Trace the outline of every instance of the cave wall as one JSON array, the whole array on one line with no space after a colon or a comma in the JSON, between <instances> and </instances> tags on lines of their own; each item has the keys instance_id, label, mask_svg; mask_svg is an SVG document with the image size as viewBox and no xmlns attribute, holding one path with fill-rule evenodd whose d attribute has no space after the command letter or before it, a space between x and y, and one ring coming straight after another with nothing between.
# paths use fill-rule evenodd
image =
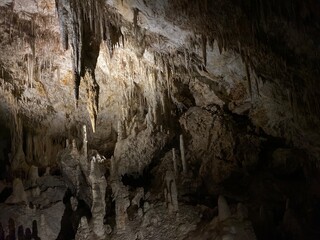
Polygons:
<instances>
[{"instance_id":1,"label":"cave wall","mask_svg":"<svg viewBox=\"0 0 320 240\"><path fill-rule=\"evenodd\" d=\"M214 103L236 114L247 115L255 126L262 129L266 134L285 139L291 144L306 149L314 158L318 158L318 88L313 88L317 83L317 30L316 1L302 4L288 1L279 5L263 1L246 1L242 4L236 4L231 1L221 2L206 1L199 3L139 1L114 1L65 5L65 1L44 1L25 3L5 1L2 5L2 57L1 62L3 95L12 94L17 101L18 111L25 120L25 125L39 125L39 128L48 127L47 132L56 135L76 134L80 130L68 130L80 123L97 125L97 133L89 135L94 145L103 144L97 139L104 139L112 153L118 120L133 117L132 112L127 116L118 109L131 109L134 104L130 99L134 95L139 95L142 108L157 112L156 104L168 109L178 108L184 111L191 106L206 106ZM81 21L81 29L74 29L71 21ZM152 78L155 83L147 87L147 78ZM76 100L72 97L71 91L77 91ZM98 40L88 39L87 35L94 36ZM93 44L97 50L88 49ZM11 106L10 100L6 100L6 105ZM78 20L75 11L81 13Z\"/></svg>"},{"instance_id":2,"label":"cave wall","mask_svg":"<svg viewBox=\"0 0 320 240\"><path fill-rule=\"evenodd\" d=\"M222 194L243 202L242 196L229 187L228 182L248 175L257 177L263 187L267 184L256 175L261 169L286 175L303 174L300 180L309 183L312 194L320 196L316 186L320 153L319 104L319 16L320 5L316 0L304 1L286 0L281 2L262 0L240 1L187 1L183 0L165 1L142 0L72 1L57 0L17 1L6 0L0 2L0 49L0 112L1 144L11 148L10 152L1 147L1 162L9 163L10 173L1 177L11 182L15 176L26 180L33 165L43 172L48 167L59 172L63 164L80 175L86 186L91 187L89 168L85 163L79 170L78 161L93 160L81 151L87 145L107 158L103 161L110 177L117 179L126 174L133 176L153 173L155 178L152 182L152 187L161 185L168 168L172 170L171 152L178 162L178 172L183 172L184 180L177 179L178 192L186 196L197 193L212 196ZM76 188L77 175L61 172L71 178L69 186L73 194L90 206L94 205L90 190L83 190L83 194L78 194ZM260 211L260 205L273 200L285 206L286 198L297 198L290 190L272 200L268 198L254 202L252 209ZM83 141L83 125L87 126L87 141ZM261 193L252 193L252 199L259 199ZM180 162L184 159L188 169ZM248 182L240 180L242 186ZM275 185L286 185L280 181ZM299 205L302 201L298 200L294 204ZM251 188L258 187L252 183ZM275 188L271 192L277 194Z\"/></svg>"}]
</instances>

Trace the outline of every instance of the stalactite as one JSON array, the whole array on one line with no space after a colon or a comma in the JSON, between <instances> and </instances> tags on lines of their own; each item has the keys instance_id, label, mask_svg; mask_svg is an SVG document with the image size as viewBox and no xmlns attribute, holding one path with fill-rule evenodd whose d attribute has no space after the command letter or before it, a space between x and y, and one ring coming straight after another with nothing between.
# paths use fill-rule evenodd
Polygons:
<instances>
[{"instance_id":1,"label":"stalactite","mask_svg":"<svg viewBox=\"0 0 320 240\"><path fill-rule=\"evenodd\" d=\"M28 54L27 57L27 85L31 87L32 89L33 85L34 71L34 57Z\"/></svg>"},{"instance_id":2,"label":"stalactite","mask_svg":"<svg viewBox=\"0 0 320 240\"><path fill-rule=\"evenodd\" d=\"M294 120L294 114L293 103L292 94L290 90L291 89L287 89L287 94L288 100L291 110L291 112L293 120Z\"/></svg>"},{"instance_id":3,"label":"stalactite","mask_svg":"<svg viewBox=\"0 0 320 240\"><path fill-rule=\"evenodd\" d=\"M176 157L176 153L175 148L172 148L172 154L173 166L175 175L177 176L178 172L177 167Z\"/></svg>"},{"instance_id":4,"label":"stalactite","mask_svg":"<svg viewBox=\"0 0 320 240\"><path fill-rule=\"evenodd\" d=\"M246 72L247 76L248 88L250 94L251 100L253 96L252 91L251 80L250 75L250 71L249 66L246 60L245 64Z\"/></svg>"},{"instance_id":5,"label":"stalactite","mask_svg":"<svg viewBox=\"0 0 320 240\"><path fill-rule=\"evenodd\" d=\"M169 68L166 62L164 66L165 76L167 87L168 98L170 99L171 97L171 88L170 79L169 72Z\"/></svg>"},{"instance_id":6,"label":"stalactite","mask_svg":"<svg viewBox=\"0 0 320 240\"><path fill-rule=\"evenodd\" d=\"M202 54L203 60L205 67L207 64L207 37L204 35L201 36L202 42Z\"/></svg>"},{"instance_id":7,"label":"stalactite","mask_svg":"<svg viewBox=\"0 0 320 240\"><path fill-rule=\"evenodd\" d=\"M98 113L99 99L99 87L94 78L93 74L88 70L87 69L85 76L84 75L84 80L86 84L87 98L87 107L89 114L93 132L97 131L96 130L96 122Z\"/></svg>"},{"instance_id":8,"label":"stalactite","mask_svg":"<svg viewBox=\"0 0 320 240\"><path fill-rule=\"evenodd\" d=\"M184 48L184 60L185 68L188 69L188 53L186 48Z\"/></svg>"},{"instance_id":9,"label":"stalactite","mask_svg":"<svg viewBox=\"0 0 320 240\"><path fill-rule=\"evenodd\" d=\"M118 121L118 128L117 126L118 130L118 140L116 141L120 141L126 138L126 130L124 124L123 125L122 121Z\"/></svg>"},{"instance_id":10,"label":"stalactite","mask_svg":"<svg viewBox=\"0 0 320 240\"><path fill-rule=\"evenodd\" d=\"M186 174L187 172L187 168L185 156L185 152L184 141L182 133L180 136L180 150L182 165L183 169L183 173Z\"/></svg>"},{"instance_id":11,"label":"stalactite","mask_svg":"<svg viewBox=\"0 0 320 240\"><path fill-rule=\"evenodd\" d=\"M63 35L62 38L65 40L71 39L73 65L74 81L74 89L76 104L78 104L79 96L79 90L81 78L85 76L87 70L89 67L93 80L94 78L94 71L96 63L97 54L99 53L99 47L104 34L101 32L104 16L104 1L100 0L94 1L93 0L87 1L79 1L73 0L69 2L57 0L56 5L59 17L61 31ZM93 103L89 106L91 118L95 120L98 108L97 105L99 95L98 90L99 89L94 79L92 86L91 90L97 92L88 95L88 102ZM91 124L95 127L95 122ZM64 43L66 49L67 48L66 43ZM91 52L90 56L87 52Z\"/></svg>"},{"instance_id":12,"label":"stalactite","mask_svg":"<svg viewBox=\"0 0 320 240\"><path fill-rule=\"evenodd\" d=\"M218 43L219 53L222 54L223 46L223 44L220 38L217 42Z\"/></svg>"},{"instance_id":13,"label":"stalactite","mask_svg":"<svg viewBox=\"0 0 320 240\"><path fill-rule=\"evenodd\" d=\"M12 95L13 101L16 103L13 103L13 111L11 115L12 119L13 117L11 124L13 125L10 127L11 131L11 141L12 141L11 145L12 151L11 168L13 172L17 171L18 170L27 171L28 167L25 161L25 155L23 151L23 126L22 121L19 115L18 114L18 107L16 101Z\"/></svg>"},{"instance_id":14,"label":"stalactite","mask_svg":"<svg viewBox=\"0 0 320 240\"><path fill-rule=\"evenodd\" d=\"M133 24L135 36L137 37L138 27L138 18L139 10L138 8L134 8L133 11Z\"/></svg>"},{"instance_id":15,"label":"stalactite","mask_svg":"<svg viewBox=\"0 0 320 240\"><path fill-rule=\"evenodd\" d=\"M84 156L87 156L87 148L88 150L87 143L88 143L87 136L87 132L86 125L83 125L82 129L83 133L83 152Z\"/></svg>"},{"instance_id":16,"label":"stalactite","mask_svg":"<svg viewBox=\"0 0 320 240\"><path fill-rule=\"evenodd\" d=\"M113 52L115 47L118 45L119 45L120 38L121 37L123 36L119 27L116 26L111 23L108 23L107 26L108 35L107 40L107 45L109 50L110 56L111 57L113 56Z\"/></svg>"},{"instance_id":17,"label":"stalactite","mask_svg":"<svg viewBox=\"0 0 320 240\"><path fill-rule=\"evenodd\" d=\"M208 0L204 0L204 8L205 12L208 12Z\"/></svg>"},{"instance_id":18,"label":"stalactite","mask_svg":"<svg viewBox=\"0 0 320 240\"><path fill-rule=\"evenodd\" d=\"M33 148L34 150L33 136L29 133L27 133L26 140L26 154L25 152L26 157L26 161L30 164L31 163L33 163L33 155L34 157Z\"/></svg>"}]
</instances>

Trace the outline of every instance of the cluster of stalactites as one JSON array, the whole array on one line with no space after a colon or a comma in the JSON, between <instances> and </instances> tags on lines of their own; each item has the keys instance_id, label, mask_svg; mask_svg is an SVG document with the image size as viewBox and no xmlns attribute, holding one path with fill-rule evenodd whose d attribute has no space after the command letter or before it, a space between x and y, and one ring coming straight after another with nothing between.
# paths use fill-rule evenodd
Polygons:
<instances>
[{"instance_id":1,"label":"cluster of stalactites","mask_svg":"<svg viewBox=\"0 0 320 240\"><path fill-rule=\"evenodd\" d=\"M95 132L96 118L97 120L99 97L99 87L96 81L95 74L95 70L97 59L99 53L100 43L106 39L110 54L112 54L115 45L117 45L122 34L119 27L112 23L111 20L115 16L108 16L106 9L104 0L73 0L69 1L63 0L56 0L56 6L59 17L62 40L63 47L67 50L70 44L72 51L72 55L74 79L74 91L76 102L76 107L78 104L80 83L83 79L86 80L87 94L87 105L93 130Z\"/></svg>"}]
</instances>

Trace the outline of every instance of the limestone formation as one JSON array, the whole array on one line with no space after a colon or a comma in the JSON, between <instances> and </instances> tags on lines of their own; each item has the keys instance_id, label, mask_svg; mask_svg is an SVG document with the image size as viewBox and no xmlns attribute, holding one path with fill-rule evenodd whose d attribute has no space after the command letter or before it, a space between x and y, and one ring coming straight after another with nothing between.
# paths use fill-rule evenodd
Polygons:
<instances>
[{"instance_id":1,"label":"limestone formation","mask_svg":"<svg viewBox=\"0 0 320 240\"><path fill-rule=\"evenodd\" d=\"M78 230L77 228L77 233L75 239L80 240L90 240L91 236L89 227L88 222L86 217L82 217L79 223Z\"/></svg>"},{"instance_id":2,"label":"limestone formation","mask_svg":"<svg viewBox=\"0 0 320 240\"><path fill-rule=\"evenodd\" d=\"M13 181L12 187L13 191L11 196L6 200L6 203L11 204L17 203L21 203L28 204L28 201L26 192L25 192L23 184L21 179L17 178Z\"/></svg>"},{"instance_id":3,"label":"limestone formation","mask_svg":"<svg viewBox=\"0 0 320 240\"><path fill-rule=\"evenodd\" d=\"M116 226L118 231L123 231L127 229L128 227L128 218L127 209L130 205L129 194L127 187L126 187L118 180L114 179L111 183L112 190L115 203L115 208Z\"/></svg>"},{"instance_id":4,"label":"limestone formation","mask_svg":"<svg viewBox=\"0 0 320 240\"><path fill-rule=\"evenodd\" d=\"M50 167L46 167L46 172L45 170L44 176L49 176L50 174Z\"/></svg>"},{"instance_id":5,"label":"limestone formation","mask_svg":"<svg viewBox=\"0 0 320 240\"><path fill-rule=\"evenodd\" d=\"M70 199L71 207L73 211L76 211L78 206L78 201L75 197L71 197Z\"/></svg>"},{"instance_id":6,"label":"limestone formation","mask_svg":"<svg viewBox=\"0 0 320 240\"><path fill-rule=\"evenodd\" d=\"M178 173L177 165L176 158L175 148L173 148L172 151L172 157L173 167L175 175L179 174Z\"/></svg>"},{"instance_id":7,"label":"limestone formation","mask_svg":"<svg viewBox=\"0 0 320 240\"><path fill-rule=\"evenodd\" d=\"M89 178L91 182L92 194L92 205L91 209L92 215L92 220L91 220L93 227L93 231L98 237L102 238L105 234L105 228L103 223L104 221L104 217L106 210L105 199L104 201L107 186L107 182L104 176L104 172L100 165L105 161L98 154L92 157Z\"/></svg>"},{"instance_id":8,"label":"limestone formation","mask_svg":"<svg viewBox=\"0 0 320 240\"><path fill-rule=\"evenodd\" d=\"M319 35L320 9L319 0L298 1L226 0L222 1L152 0L0 0L0 239L111 239L115 240L148 239L320 239L318 228L320 170L320 111L319 64L320 60Z\"/></svg>"},{"instance_id":9,"label":"limestone formation","mask_svg":"<svg viewBox=\"0 0 320 240\"><path fill-rule=\"evenodd\" d=\"M165 175L165 186L164 191L165 201L168 209L170 213L172 213L177 212L179 208L178 205L178 194L177 189L174 172L170 171L167 171Z\"/></svg>"},{"instance_id":10,"label":"limestone formation","mask_svg":"<svg viewBox=\"0 0 320 240\"><path fill-rule=\"evenodd\" d=\"M29 170L28 179L30 181L32 186L33 186L37 185L37 181L39 177L38 171L38 167L34 166L31 166Z\"/></svg>"},{"instance_id":11,"label":"limestone formation","mask_svg":"<svg viewBox=\"0 0 320 240\"><path fill-rule=\"evenodd\" d=\"M142 188L138 188L136 191L134 198L131 201L131 206L135 206L134 205L138 206L139 209L140 205L140 201L144 199L144 189Z\"/></svg>"},{"instance_id":12,"label":"limestone formation","mask_svg":"<svg viewBox=\"0 0 320 240\"><path fill-rule=\"evenodd\" d=\"M83 125L83 130L82 128L83 134L83 148L82 146L83 151L83 155L86 156L88 155L88 151L87 142L88 144L87 136L87 132L86 125Z\"/></svg>"},{"instance_id":13,"label":"limestone formation","mask_svg":"<svg viewBox=\"0 0 320 240\"><path fill-rule=\"evenodd\" d=\"M48 238L47 229L47 224L48 224L45 218L44 214L41 214L40 219L39 235L39 237L42 239L46 239Z\"/></svg>"},{"instance_id":14,"label":"limestone formation","mask_svg":"<svg viewBox=\"0 0 320 240\"><path fill-rule=\"evenodd\" d=\"M251 222L247 220L247 210L245 206L239 203L237 207L237 211L232 214L230 210L229 206L226 200L223 196L219 196L218 201L218 216L211 221L210 226L212 230L211 235L216 237L216 239L222 239L220 240L226 239L253 240L257 239L254 232Z\"/></svg>"},{"instance_id":15,"label":"limestone formation","mask_svg":"<svg viewBox=\"0 0 320 240\"><path fill-rule=\"evenodd\" d=\"M182 165L184 175L185 174L187 173L187 168L185 156L185 151L184 142L183 135L180 135L180 150Z\"/></svg>"}]
</instances>

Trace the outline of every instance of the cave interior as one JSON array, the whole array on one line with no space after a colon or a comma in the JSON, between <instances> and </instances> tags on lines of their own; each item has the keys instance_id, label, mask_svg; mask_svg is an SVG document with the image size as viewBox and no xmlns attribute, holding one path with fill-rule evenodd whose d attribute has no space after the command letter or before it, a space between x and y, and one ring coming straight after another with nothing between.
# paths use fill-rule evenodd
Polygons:
<instances>
[{"instance_id":1,"label":"cave interior","mask_svg":"<svg viewBox=\"0 0 320 240\"><path fill-rule=\"evenodd\" d=\"M198 239L233 240L316 240L320 239L320 49L320 0L159 0L0 0L0 240L29 240L33 239L84 240Z\"/></svg>"}]
</instances>

